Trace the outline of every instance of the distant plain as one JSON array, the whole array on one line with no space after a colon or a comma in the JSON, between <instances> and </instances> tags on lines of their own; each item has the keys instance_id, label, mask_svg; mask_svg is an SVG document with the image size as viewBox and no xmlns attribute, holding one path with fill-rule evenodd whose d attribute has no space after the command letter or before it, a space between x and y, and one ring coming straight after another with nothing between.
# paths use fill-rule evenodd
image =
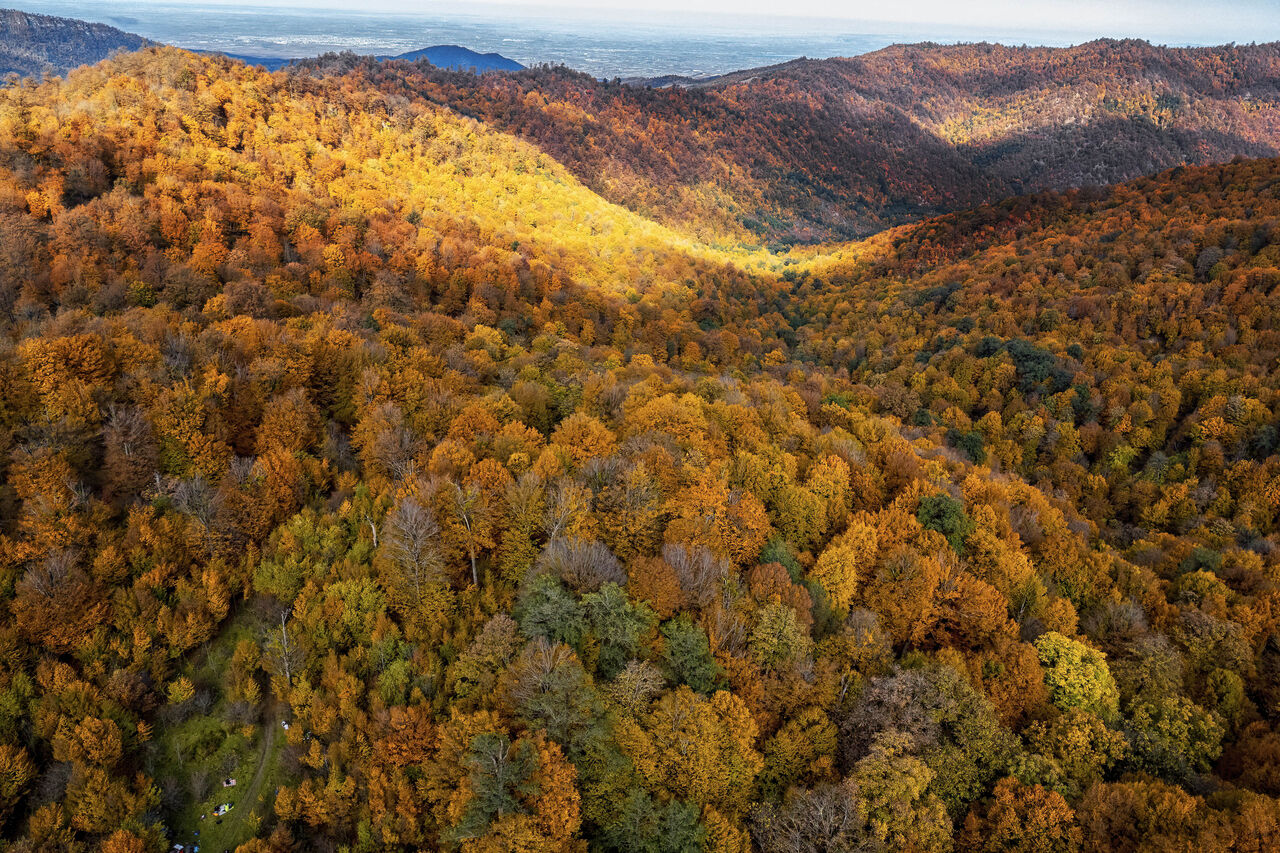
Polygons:
<instances>
[{"instance_id":1,"label":"distant plain","mask_svg":"<svg viewBox=\"0 0 1280 853\"><path fill-rule=\"evenodd\" d=\"M1086 33L909 28L900 24L895 31L884 31L885 25L847 20L769 18L744 16L731 21L695 15L639 14L628 17L594 18L564 9L536 9L473 4L458 12L425 11L420 14L371 13L272 6L232 6L218 3L114 2L110 0L35 0L19 4L24 11L97 21L165 43L186 48L255 56L295 58L347 50L360 54L395 54L430 45L457 44L482 52L495 51L526 65L562 64L601 78L675 75L704 76L775 64L799 57L819 58L860 55L896 43L924 41L993 41L1063 46L1091 39Z\"/></svg>"}]
</instances>

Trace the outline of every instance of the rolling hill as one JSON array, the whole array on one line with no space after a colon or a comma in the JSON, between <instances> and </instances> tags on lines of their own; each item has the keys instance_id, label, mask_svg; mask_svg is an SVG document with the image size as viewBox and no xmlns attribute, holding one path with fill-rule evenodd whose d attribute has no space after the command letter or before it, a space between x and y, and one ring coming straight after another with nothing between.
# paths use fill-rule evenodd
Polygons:
<instances>
[{"instance_id":1,"label":"rolling hill","mask_svg":"<svg viewBox=\"0 0 1280 853\"><path fill-rule=\"evenodd\" d=\"M438 68L457 71L472 71L478 73L489 71L516 71L523 70L524 66L517 62L495 52L481 53L456 45L438 45L391 56L384 56L378 58L409 61L426 60Z\"/></svg>"},{"instance_id":2,"label":"rolling hill","mask_svg":"<svg viewBox=\"0 0 1280 853\"><path fill-rule=\"evenodd\" d=\"M317 73L353 73L361 81L452 107L533 142L568 166L589 188L640 213L709 235L727 230L785 244L865 236L887 226L1024 192L1110 184L1172 167L1280 154L1280 44L1173 50L1138 42L1099 41L1067 49L921 45L898 47L851 59L805 60L729 75L706 82L655 89L600 81L562 69L540 69L478 81L425 70L373 69L333 58L310 64Z\"/></svg>"},{"instance_id":3,"label":"rolling hill","mask_svg":"<svg viewBox=\"0 0 1280 853\"><path fill-rule=\"evenodd\" d=\"M839 63L799 63L696 87L630 88L551 68L484 76L336 55L273 73L224 58L152 46L58 78L0 90L0 839L15 851L161 852L177 844L252 852L427 849L461 853L793 853L807 850L936 853L1255 853L1280 847L1280 157L1176 167L1119 184L1004 195L1046 152L1105 137L1115 116L1149 126L1114 165L1128 170L1180 133L1228 140L1188 149L1208 160L1269 137L1271 47L1172 54L1134 43L1046 54L922 47L871 57L882 77ZM796 242L958 208L857 240L763 247L761 237ZM1184 111L1141 115L1156 72ZM1076 102L1105 81L1093 114ZM1001 161L992 139L1024 146Z\"/></svg>"}]
</instances>

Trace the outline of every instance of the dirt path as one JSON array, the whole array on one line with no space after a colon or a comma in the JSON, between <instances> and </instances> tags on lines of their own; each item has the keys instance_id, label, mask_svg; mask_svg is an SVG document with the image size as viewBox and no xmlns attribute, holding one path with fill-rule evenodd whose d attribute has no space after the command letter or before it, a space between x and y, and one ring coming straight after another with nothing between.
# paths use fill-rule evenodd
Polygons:
<instances>
[{"instance_id":1,"label":"dirt path","mask_svg":"<svg viewBox=\"0 0 1280 853\"><path fill-rule=\"evenodd\" d=\"M255 831L247 824L262 799L262 787L269 767L275 764L274 748L280 721L280 711L273 706L265 716L264 729L258 754L257 765L252 778L246 785L231 790L241 792L238 796L230 795L226 799L233 804L233 810L221 818L221 823L207 822L205 832L207 847L200 845L212 853L219 853L224 849L233 849L253 836ZM265 819L266 814L259 812L259 820Z\"/></svg>"},{"instance_id":2,"label":"dirt path","mask_svg":"<svg viewBox=\"0 0 1280 853\"><path fill-rule=\"evenodd\" d=\"M275 718L277 714L271 713L268 718L259 757L258 765L253 778L246 790L239 806L249 807L257 804L260 788L268 763L271 759L278 722Z\"/></svg>"}]
</instances>

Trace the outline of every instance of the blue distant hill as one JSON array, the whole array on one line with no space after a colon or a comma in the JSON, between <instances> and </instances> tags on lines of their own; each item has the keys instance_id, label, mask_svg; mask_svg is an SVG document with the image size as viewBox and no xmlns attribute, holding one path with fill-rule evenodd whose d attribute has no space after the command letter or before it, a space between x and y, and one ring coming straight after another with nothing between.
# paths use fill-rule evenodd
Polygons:
<instances>
[{"instance_id":1,"label":"blue distant hill","mask_svg":"<svg viewBox=\"0 0 1280 853\"><path fill-rule=\"evenodd\" d=\"M479 53L458 45L438 45L395 55L381 55L374 57L379 60L397 60L414 61L425 59L438 68L479 73L490 71L518 71L524 68L522 64L496 53ZM271 71L278 70L298 60L289 58L267 57L226 53L228 57L242 61L248 64L262 66Z\"/></svg>"},{"instance_id":2,"label":"blue distant hill","mask_svg":"<svg viewBox=\"0 0 1280 853\"><path fill-rule=\"evenodd\" d=\"M482 72L491 70L508 71L517 71L525 69L522 64L494 52L482 54L457 45L441 45L408 52L395 56L380 56L379 59L391 59L411 61L426 59L435 67L455 70Z\"/></svg>"}]
</instances>

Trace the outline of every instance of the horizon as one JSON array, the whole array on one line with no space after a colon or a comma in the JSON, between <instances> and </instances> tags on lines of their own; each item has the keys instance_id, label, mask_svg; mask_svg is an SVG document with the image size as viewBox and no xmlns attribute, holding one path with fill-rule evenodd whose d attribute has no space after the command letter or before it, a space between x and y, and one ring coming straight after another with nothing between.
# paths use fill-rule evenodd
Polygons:
<instances>
[{"instance_id":1,"label":"horizon","mask_svg":"<svg viewBox=\"0 0 1280 853\"><path fill-rule=\"evenodd\" d=\"M166 28L164 20L147 20L146 10L178 10L193 14L232 10L239 15L274 14L312 17L317 13L366 20L398 18L437 22L530 23L577 34L604 33L625 25L630 31L679 32L691 38L777 35L794 38L828 36L834 27L847 35L876 39L883 45L926 42L949 44L989 42L1011 46L1066 47L1104 39L1139 39L1164 47L1205 47L1280 41L1280 15L1264 15L1271 0L1220 0L1188 6L1175 0L1132 0L1120 4L1090 0L1069 4L1053 2L1018 3L1011 0L987 0L963 4L964 14L949 12L957 5L936 0L910 0L895 7L896 15L824 0L797 0L780 12L760 0L693 0L677 11L666 6L674 0L658 0L658 6L620 9L598 0L566 0L549 4L540 0L477 0L467 5L378 0L362 8L352 8L349 0L316 0L308 5L292 0L136 0L124 8L109 0L36 0L13 4L16 10L99 22L185 48L180 39L156 37L153 31ZM492 48L461 44L482 52Z\"/></svg>"},{"instance_id":2,"label":"horizon","mask_svg":"<svg viewBox=\"0 0 1280 853\"><path fill-rule=\"evenodd\" d=\"M645 20L679 15L670 26L684 26L693 17L722 24L730 30L745 17L759 21L824 22L837 21L880 28L933 27L1004 31L1097 33L1099 38L1134 38L1182 44L1266 42L1280 40L1280 16L1274 15L1273 0L1211 0L1189 3L1184 0L1073 0L974 0L959 4L945 0L903 0L887 11L882 4L839 2L835 0L795 0L781 9L769 0L657 0L643 8L620 8L609 0L474 0L466 5L412 0L374 0L355 9L349 0L194 0L135 0L129 6L220 7L224 8L343 12L358 15L445 15L465 17L478 11L517 10L532 18L554 18L570 12L579 21L584 13L599 22Z\"/></svg>"}]
</instances>

